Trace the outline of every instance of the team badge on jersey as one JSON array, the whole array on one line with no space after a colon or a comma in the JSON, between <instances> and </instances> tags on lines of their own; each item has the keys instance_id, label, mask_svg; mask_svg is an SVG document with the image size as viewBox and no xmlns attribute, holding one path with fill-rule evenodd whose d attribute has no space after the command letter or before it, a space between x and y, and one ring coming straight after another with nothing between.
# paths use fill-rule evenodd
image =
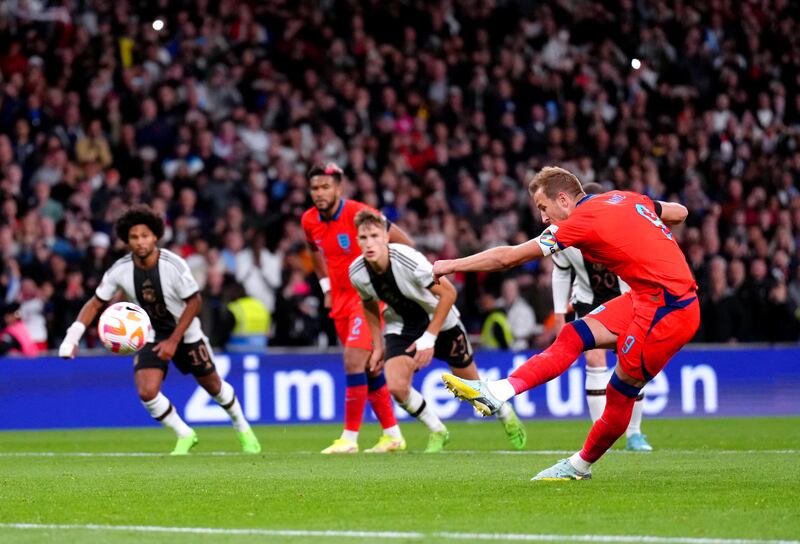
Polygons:
<instances>
[{"instance_id":1,"label":"team badge on jersey","mask_svg":"<svg viewBox=\"0 0 800 544\"><path fill-rule=\"evenodd\" d=\"M617 204L623 201L626 197L623 195L619 194L615 194L607 200L607 203L612 204Z\"/></svg>"},{"instance_id":2,"label":"team badge on jersey","mask_svg":"<svg viewBox=\"0 0 800 544\"><path fill-rule=\"evenodd\" d=\"M146 279L142 285L142 295L143 301L147 304L154 304L157 300L157 296L155 288L150 280Z\"/></svg>"},{"instance_id":3,"label":"team badge on jersey","mask_svg":"<svg viewBox=\"0 0 800 544\"><path fill-rule=\"evenodd\" d=\"M351 246L351 244L350 237L346 234L338 234L337 236L337 240L340 247L345 250L349 250Z\"/></svg>"}]
</instances>

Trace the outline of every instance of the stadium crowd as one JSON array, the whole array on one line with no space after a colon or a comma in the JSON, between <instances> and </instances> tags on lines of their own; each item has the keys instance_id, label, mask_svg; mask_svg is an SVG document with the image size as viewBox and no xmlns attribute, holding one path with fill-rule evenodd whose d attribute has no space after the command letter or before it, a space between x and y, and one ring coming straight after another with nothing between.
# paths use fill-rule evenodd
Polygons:
<instances>
[{"instance_id":1,"label":"stadium crowd","mask_svg":"<svg viewBox=\"0 0 800 544\"><path fill-rule=\"evenodd\" d=\"M20 0L0 6L0 291L5 303L19 302L21 316L40 345L56 347L104 272L125 248L113 235L113 222L128 204L147 203L168 218L165 246L186 257L203 291L203 324L215 344L225 306L239 289L261 301L274 318L272 345L320 345L330 337L299 219L308 205L306 172L312 164L334 161L346 171L345 194L377 207L412 236L430 258L450 258L536 236L544 228L526 190L531 174L548 163L566 166L583 181L681 202L691 211L686 225L673 230L702 289L702 323L697 342L797 341L800 336L800 139L800 30L797 6L785 0L685 2L681 0L512 2L500 0L261 2L63 0L52 4ZM463 320L473 332L497 306L508 311L517 347L546 344L551 337L551 262L545 261L504 276L457 276Z\"/></svg>"}]
</instances>

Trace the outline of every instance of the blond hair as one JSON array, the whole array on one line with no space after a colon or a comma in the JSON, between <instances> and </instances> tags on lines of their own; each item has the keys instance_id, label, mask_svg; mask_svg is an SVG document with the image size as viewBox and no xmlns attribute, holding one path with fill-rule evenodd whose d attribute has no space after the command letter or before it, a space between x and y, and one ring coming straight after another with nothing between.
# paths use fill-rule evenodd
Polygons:
<instances>
[{"instance_id":1,"label":"blond hair","mask_svg":"<svg viewBox=\"0 0 800 544\"><path fill-rule=\"evenodd\" d=\"M355 217L355 225L358 230L362 225L375 226L383 230L387 230L387 224L384 216L371 210L365 209L357 213Z\"/></svg>"},{"instance_id":2,"label":"blond hair","mask_svg":"<svg viewBox=\"0 0 800 544\"><path fill-rule=\"evenodd\" d=\"M548 166L539 171L529 183L529 194L534 195L536 191L541 189L549 199L555 199L561 191L571 196L576 197L584 192L582 185L576 176L567 170L559 167Z\"/></svg>"}]
</instances>

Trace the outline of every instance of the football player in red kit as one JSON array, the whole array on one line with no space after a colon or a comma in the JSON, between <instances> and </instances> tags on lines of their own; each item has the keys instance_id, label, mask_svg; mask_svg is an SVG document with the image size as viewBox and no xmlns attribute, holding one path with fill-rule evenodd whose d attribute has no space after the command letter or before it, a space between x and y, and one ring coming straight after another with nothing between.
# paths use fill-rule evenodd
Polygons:
<instances>
[{"instance_id":1,"label":"football player in red kit","mask_svg":"<svg viewBox=\"0 0 800 544\"><path fill-rule=\"evenodd\" d=\"M321 452L327 454L358 452L358 436L367 399L383 427L383 434L376 445L366 451L372 453L382 453L406 449L406 444L395 418L391 397L382 371L371 373L367 367L372 349L372 340L359 297L349 279L349 266L361 253L357 243L357 232L354 219L359 210L373 209L362 203L342 198L341 182L344 174L336 164L329 163L323 166L315 166L308 173L310 193L314 206L304 213L301 221L312 256L314 269L325 297L325 307L329 309L340 341L344 347L344 363L346 378L345 407L345 427L341 436ZM389 224L390 241L410 245L414 244L397 225Z\"/></svg>"},{"instance_id":2,"label":"football player in red kit","mask_svg":"<svg viewBox=\"0 0 800 544\"><path fill-rule=\"evenodd\" d=\"M485 415L493 413L511 397L544 383L562 374L583 351L596 348L617 349L618 363L606 389L607 403L602 416L594 423L582 450L539 473L533 480L590 479L592 466L626 430L636 398L640 391L695 334L700 320L697 286L687 263L668 226L682 222L687 214L686 208L676 203L659 202L637 193L616 191L595 195L586 195L578 179L562 168L546 167L530 183L529 190L548 228L537 238L516 246L496 247L466 258L435 262L433 272L436 278L455 272L503 270L549 255L570 246L576 247L594 262L602 264L630 285L632 290L597 307L583 318L567 324L550 347L531 358L506 379L492 382L468 381L449 375L443 377L448 388L458 397L469 401Z\"/></svg>"}]
</instances>

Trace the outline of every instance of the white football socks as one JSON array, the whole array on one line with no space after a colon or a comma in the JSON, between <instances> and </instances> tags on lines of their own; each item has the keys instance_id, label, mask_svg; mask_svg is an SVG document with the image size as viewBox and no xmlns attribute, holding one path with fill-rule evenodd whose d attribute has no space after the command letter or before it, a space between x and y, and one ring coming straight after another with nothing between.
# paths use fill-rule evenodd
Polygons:
<instances>
[{"instance_id":1,"label":"white football socks","mask_svg":"<svg viewBox=\"0 0 800 544\"><path fill-rule=\"evenodd\" d=\"M238 432L245 432L249 430L250 426L244 415L240 404L235 394L233 387L227 382L223 380L221 386L220 392L214 397L215 402L223 408L227 412L231 419L234 427Z\"/></svg>"},{"instance_id":2,"label":"white football socks","mask_svg":"<svg viewBox=\"0 0 800 544\"><path fill-rule=\"evenodd\" d=\"M341 434L340 438L347 440L354 443L358 443L359 431L353 431L345 429Z\"/></svg>"},{"instance_id":3,"label":"white football socks","mask_svg":"<svg viewBox=\"0 0 800 544\"><path fill-rule=\"evenodd\" d=\"M512 398L516 395L514 388L506 378L499 381L487 382L487 387L490 393L497 399L502 402L505 402Z\"/></svg>"},{"instance_id":4,"label":"white football socks","mask_svg":"<svg viewBox=\"0 0 800 544\"><path fill-rule=\"evenodd\" d=\"M421 422L426 425L431 432L437 432L445 430L445 426L439 418L428 405L421 393L411 386L407 400L400 402L401 407L410 415L416 418Z\"/></svg>"},{"instance_id":5,"label":"white football socks","mask_svg":"<svg viewBox=\"0 0 800 544\"><path fill-rule=\"evenodd\" d=\"M640 394L635 401L630 422L626 431L626 437L641 433L641 426L643 411L643 395Z\"/></svg>"},{"instance_id":6,"label":"white football socks","mask_svg":"<svg viewBox=\"0 0 800 544\"><path fill-rule=\"evenodd\" d=\"M608 382L608 371L607 367L587 367L585 383L586 397L592 422L597 421L601 416L605 408L606 400L605 392Z\"/></svg>"},{"instance_id":7,"label":"white football socks","mask_svg":"<svg viewBox=\"0 0 800 544\"><path fill-rule=\"evenodd\" d=\"M592 463L586 461L581 457L579 452L575 452L569 459L570 464L578 471L585 474L591 471Z\"/></svg>"},{"instance_id":8,"label":"white football socks","mask_svg":"<svg viewBox=\"0 0 800 544\"><path fill-rule=\"evenodd\" d=\"M155 398L149 401L142 401L143 406L153 418L159 421L166 427L173 429L179 438L182 438L193 435L193 431L182 419L174 407L166 396L159 392Z\"/></svg>"}]
</instances>

